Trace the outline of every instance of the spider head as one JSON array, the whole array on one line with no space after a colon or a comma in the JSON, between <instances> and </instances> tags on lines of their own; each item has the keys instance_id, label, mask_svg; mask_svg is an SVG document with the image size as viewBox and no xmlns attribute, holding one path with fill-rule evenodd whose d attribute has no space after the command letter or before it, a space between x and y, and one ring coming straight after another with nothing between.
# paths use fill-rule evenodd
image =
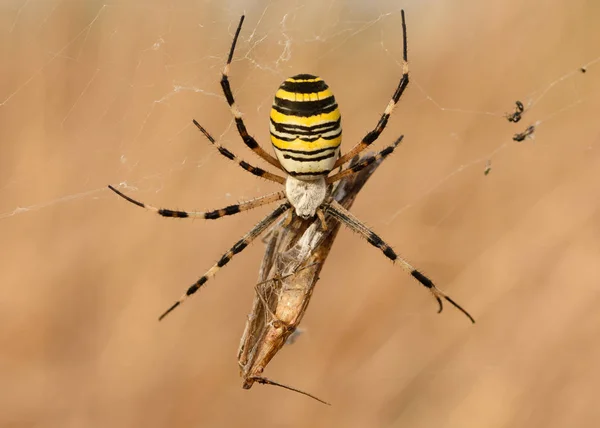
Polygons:
<instances>
[{"instance_id":1,"label":"spider head","mask_svg":"<svg viewBox=\"0 0 600 428\"><path fill-rule=\"evenodd\" d=\"M287 198L294 208L297 215L304 219L309 219L314 217L318 208L323 204L327 196L328 187L324 177L322 176L310 181L298 179L290 175L286 180L286 186L285 190Z\"/></svg>"}]
</instances>

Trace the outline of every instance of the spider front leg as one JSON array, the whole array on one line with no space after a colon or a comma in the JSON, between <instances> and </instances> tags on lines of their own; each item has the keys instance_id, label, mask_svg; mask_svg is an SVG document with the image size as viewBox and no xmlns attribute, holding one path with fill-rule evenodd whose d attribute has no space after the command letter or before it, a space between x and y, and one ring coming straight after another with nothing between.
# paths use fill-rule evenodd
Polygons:
<instances>
[{"instance_id":1,"label":"spider front leg","mask_svg":"<svg viewBox=\"0 0 600 428\"><path fill-rule=\"evenodd\" d=\"M452 299L435 286L433 282L404 259L395 253L393 249L378 236L352 214L341 205L333 200L325 205L325 211L330 214L335 218L353 231L359 234L364 238L372 245L380 249L384 254L388 258L394 262L398 262L402 268L423 285L429 289L439 304L439 312L443 310L442 299L446 300L458 309L470 319L473 324L475 321L471 315Z\"/></svg>"},{"instance_id":2,"label":"spider front leg","mask_svg":"<svg viewBox=\"0 0 600 428\"><path fill-rule=\"evenodd\" d=\"M164 217L179 218L201 218L214 220L224 216L237 214L237 213L255 208L274 202L285 199L285 191L280 191L248 201L237 204L231 205L221 209L206 212L186 211L175 210L160 208L140 202L126 195L109 184L108 188L129 202L138 206L154 212Z\"/></svg>"},{"instance_id":3,"label":"spider front leg","mask_svg":"<svg viewBox=\"0 0 600 428\"><path fill-rule=\"evenodd\" d=\"M238 132L245 144L261 158L277 168L283 170L278 160L263 149L252 136L250 136L243 121L241 112L236 106L235 101L228 77L231 63L237 42L243 23L245 16L242 15L236 31L228 57L227 62L222 72L222 77L220 83L224 94L234 118Z\"/></svg>"},{"instance_id":4,"label":"spider front leg","mask_svg":"<svg viewBox=\"0 0 600 428\"><path fill-rule=\"evenodd\" d=\"M409 82L409 77L407 51L407 33L404 10L401 10L403 37L403 73L399 83L390 101L375 128L364 137L361 142L354 146L349 152L338 158L333 168L334 169L351 159L365 149L376 140L386 127L389 118L400 99Z\"/></svg>"},{"instance_id":5,"label":"spider front leg","mask_svg":"<svg viewBox=\"0 0 600 428\"><path fill-rule=\"evenodd\" d=\"M398 145L402 142L404 136L402 135L391 145L382 150L376 155L367 157L361 161L349 166L348 168L337 173L332 176L326 178L326 182L329 184L340 180L343 178L356 173L380 159L384 159L393 152Z\"/></svg>"},{"instance_id":6,"label":"spider front leg","mask_svg":"<svg viewBox=\"0 0 600 428\"><path fill-rule=\"evenodd\" d=\"M286 202L281 205L267 216L237 242L233 246L233 247L224 254L219 261L215 264L186 291L176 302L159 317L159 321L161 320L186 300L190 296L195 293L212 277L236 255L242 251L280 216L290 208L290 204Z\"/></svg>"}]
</instances>

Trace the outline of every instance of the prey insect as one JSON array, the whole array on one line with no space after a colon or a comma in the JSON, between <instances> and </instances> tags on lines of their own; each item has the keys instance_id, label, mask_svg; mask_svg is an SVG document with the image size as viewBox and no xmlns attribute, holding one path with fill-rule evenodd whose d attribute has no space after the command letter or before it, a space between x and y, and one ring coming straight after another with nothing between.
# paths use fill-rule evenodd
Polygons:
<instances>
[{"instance_id":1,"label":"prey insect","mask_svg":"<svg viewBox=\"0 0 600 428\"><path fill-rule=\"evenodd\" d=\"M514 133L513 140L517 142L521 142L525 140L526 138L530 137L534 134L535 130L535 125L530 125L530 126L526 128L523 132L515 134Z\"/></svg>"},{"instance_id":2,"label":"prey insect","mask_svg":"<svg viewBox=\"0 0 600 428\"><path fill-rule=\"evenodd\" d=\"M272 229L265 239L267 249L259 273L259 279L251 312L248 316L238 353L238 361L244 388L249 389L254 382L262 382L264 370L271 360L297 330L309 303L320 272L330 251L341 225L331 215L325 215L326 229L322 226L320 218L308 221L297 218L288 225L284 227L285 219L280 220ZM359 192L381 162L374 162L357 174L347 177L340 181L332 193L332 198L345 208L349 210ZM322 400L301 390L269 380L271 384L280 386L303 394L327 404Z\"/></svg>"},{"instance_id":3,"label":"prey insect","mask_svg":"<svg viewBox=\"0 0 600 428\"><path fill-rule=\"evenodd\" d=\"M515 105L516 103L515 111L512 113L507 113L505 116L509 122L513 122L516 123L520 121L524 112L524 106L521 101L516 100Z\"/></svg>"},{"instance_id":4,"label":"prey insect","mask_svg":"<svg viewBox=\"0 0 600 428\"><path fill-rule=\"evenodd\" d=\"M282 176L251 165L217 142L206 129L194 120L196 126L221 154L255 176L283 185L284 189L268 195L213 211L195 212L160 208L137 201L111 186L110 189L129 202L165 217L217 219L278 201L284 201L257 224L227 251L221 258L184 292L159 318L160 321L204 286L213 276L281 217L281 227L290 227L294 224L306 225L318 223L322 231L327 231L335 225L343 224L379 250L430 291L437 301L441 312L445 300L461 311L474 323L473 318L459 305L442 291L426 276L397 253L380 237L357 218L331 194L334 184L346 178L351 178L375 163L384 161L401 143L403 136L376 154L366 157L344 169L344 165L376 141L386 127L392 113L409 83L407 34L405 16L402 10L403 56L402 74L394 92L377 123L352 149L342 155L340 149L342 132L340 111L334 96L328 85L319 77L308 74L299 74L285 80L276 92L270 115L270 134L275 157L267 153L249 133L235 100L229 80L230 67L245 16L241 16L220 81L223 92L232 114L239 134L245 145L266 162L278 169ZM248 375L244 386L250 387L253 382L261 382L256 375ZM313 248L307 259L319 258L319 246ZM296 275L309 275L314 268L305 268Z\"/></svg>"}]
</instances>

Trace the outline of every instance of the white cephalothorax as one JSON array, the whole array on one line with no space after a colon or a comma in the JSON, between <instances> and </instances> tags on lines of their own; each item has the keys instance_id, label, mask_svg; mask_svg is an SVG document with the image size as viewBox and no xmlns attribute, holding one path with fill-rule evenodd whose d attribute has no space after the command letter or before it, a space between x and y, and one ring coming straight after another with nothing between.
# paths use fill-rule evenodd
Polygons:
<instances>
[{"instance_id":1,"label":"white cephalothorax","mask_svg":"<svg viewBox=\"0 0 600 428\"><path fill-rule=\"evenodd\" d=\"M323 204L327 195L327 184L324 177L319 177L314 180L300 180L290 175L286 179L285 193L288 200L294 208L297 215L305 219L314 217L317 209Z\"/></svg>"}]
</instances>

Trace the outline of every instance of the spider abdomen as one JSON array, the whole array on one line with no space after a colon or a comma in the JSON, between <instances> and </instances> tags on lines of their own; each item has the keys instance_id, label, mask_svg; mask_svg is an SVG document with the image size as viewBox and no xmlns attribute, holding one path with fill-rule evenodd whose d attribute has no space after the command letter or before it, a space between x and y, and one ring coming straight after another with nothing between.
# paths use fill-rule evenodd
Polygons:
<instances>
[{"instance_id":1,"label":"spider abdomen","mask_svg":"<svg viewBox=\"0 0 600 428\"><path fill-rule=\"evenodd\" d=\"M312 180L329 173L339 156L341 140L341 118L339 109L332 92L327 85L321 78L307 74L300 74L285 80L276 93L270 116L270 134L275 153L283 168L291 175L301 180Z\"/></svg>"}]
</instances>

